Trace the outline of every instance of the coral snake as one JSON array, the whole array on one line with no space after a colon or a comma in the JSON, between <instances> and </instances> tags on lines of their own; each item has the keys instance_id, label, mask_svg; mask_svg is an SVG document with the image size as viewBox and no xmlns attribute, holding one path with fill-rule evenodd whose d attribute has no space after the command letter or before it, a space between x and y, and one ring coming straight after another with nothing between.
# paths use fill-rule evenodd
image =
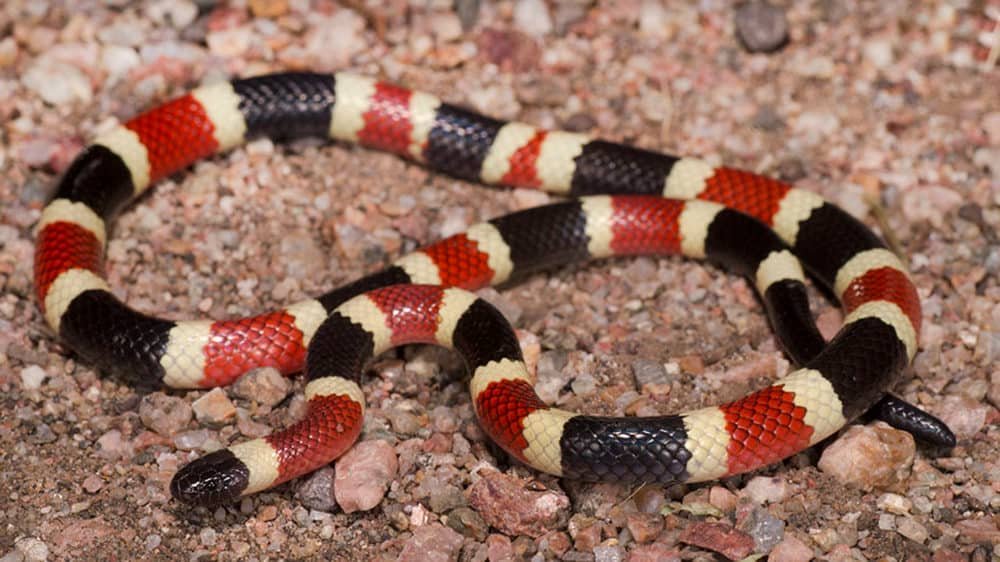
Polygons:
<instances>
[{"instance_id":1,"label":"coral snake","mask_svg":"<svg viewBox=\"0 0 1000 562\"><path fill-rule=\"evenodd\" d=\"M917 351L921 318L919 296L903 264L866 226L817 195L756 174L596 139L581 133L543 130L523 123L499 121L441 101L435 96L352 74L283 73L204 85L100 135L69 166L39 221L35 263L36 293L48 324L71 349L99 369L141 383L177 388L205 388L228 384L253 367L272 366L287 374L306 369L308 410L304 419L277 433L208 454L184 466L170 482L173 497L195 505L217 505L277 485L332 461L351 446L361 431L365 403L359 383L366 361L394 346L415 342L436 343L456 350L468 364L473 405L485 432L512 456L546 473L587 480L697 482L736 474L774 463L822 440L874 406L877 416L936 444L953 445L954 437L939 420L886 393ZM154 183L204 157L226 150L257 134L279 139L319 136L389 151L458 178L490 184L536 188L572 198L493 219L405 256L380 271L321 296L257 316L228 320L171 321L136 312L113 296L102 271L107 222ZM708 259L748 278L758 291L779 340L800 369L735 402L668 416L611 418L581 415L548 406L536 395L512 328L494 308L468 291L560 265L587 259L636 254L675 254ZM804 270L839 299L847 313L842 328L829 343L821 337L808 310Z\"/></svg>"}]
</instances>

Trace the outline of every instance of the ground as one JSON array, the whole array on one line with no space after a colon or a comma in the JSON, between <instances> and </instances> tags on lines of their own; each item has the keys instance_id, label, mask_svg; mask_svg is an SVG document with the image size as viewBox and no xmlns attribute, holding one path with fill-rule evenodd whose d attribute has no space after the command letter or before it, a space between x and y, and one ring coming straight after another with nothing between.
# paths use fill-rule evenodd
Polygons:
<instances>
[{"instance_id":1,"label":"ground","mask_svg":"<svg viewBox=\"0 0 1000 562\"><path fill-rule=\"evenodd\" d=\"M384 0L344 3L297 0L106 2L11 1L0 8L0 284L0 560L423 559L440 548L441 559L718 559L697 540L715 522L774 559L981 560L1000 557L1000 243L1000 71L1000 4L994 2L786 2L774 6L788 28L752 17L728 2L675 3L516 0L491 3ZM506 459L477 429L458 360L437 350L416 347L378 360L365 386L369 407L362 440L387 442L400 467L376 508L347 514L337 507L317 508L299 480L218 511L186 508L168 499L168 478L190 457L253 432L282 427L302 411L301 382L273 408L227 390L238 416L216 424L187 419L170 434L156 433L139 410L154 397L192 403L206 392L153 391L103 376L59 343L39 312L32 285L33 227L59 174L94 134L205 81L291 69L350 70L387 79L497 117L572 130L779 177L828 198L882 234L909 263L924 306L921 350L895 389L897 394L948 421L960 439L951 452L919 446L893 485L852 485L816 467L833 439L773 467L717 483L662 489L592 486L546 477ZM159 183L124 212L110 231L107 270L116 294L138 309L172 318L237 316L269 310L351 280L424 243L461 231L472 223L553 199L535 191L485 188L436 174L396 157L319 139L280 144L259 139ZM716 268L673 258L648 257L569 266L482 294L500 306L526 342L537 344L539 388L545 398L565 408L606 415L672 413L736 398L789 370L749 284ZM534 492L568 500L569 509L532 532L488 526L490 506L469 510L471 490L487 466L513 475ZM826 334L841 320L835 305L813 290L813 307ZM760 53L736 28L746 25L752 35L779 40L777 50ZM655 385L637 386L636 372L652 373ZM643 536L643 521L663 530Z\"/></svg>"}]
</instances>

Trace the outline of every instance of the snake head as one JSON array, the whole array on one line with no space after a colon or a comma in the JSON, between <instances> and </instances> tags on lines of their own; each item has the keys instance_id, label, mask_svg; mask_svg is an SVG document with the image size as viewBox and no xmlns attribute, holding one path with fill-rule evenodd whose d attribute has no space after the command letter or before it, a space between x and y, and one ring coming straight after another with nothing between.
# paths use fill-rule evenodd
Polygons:
<instances>
[{"instance_id":1,"label":"snake head","mask_svg":"<svg viewBox=\"0 0 1000 562\"><path fill-rule=\"evenodd\" d=\"M233 502L239 498L247 487L249 480L249 468L228 449L223 449L200 458L184 466L174 475L170 485L171 495L177 500L190 505L213 507Z\"/></svg>"}]
</instances>

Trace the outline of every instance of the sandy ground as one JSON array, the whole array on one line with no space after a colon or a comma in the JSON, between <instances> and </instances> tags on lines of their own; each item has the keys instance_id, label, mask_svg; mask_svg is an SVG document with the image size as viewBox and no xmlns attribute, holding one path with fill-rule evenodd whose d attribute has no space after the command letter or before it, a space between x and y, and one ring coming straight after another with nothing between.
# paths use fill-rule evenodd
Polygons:
<instances>
[{"instance_id":1,"label":"sandy ground","mask_svg":"<svg viewBox=\"0 0 1000 562\"><path fill-rule=\"evenodd\" d=\"M784 560L988 560L1000 557L1000 370L1000 75L996 67L1000 4L994 2L788 2L788 44L772 54L753 54L736 38L734 5L703 1L697 7L633 0L605 3L520 1L489 4L463 26L448 2L371 1L358 10L323 1L187 2L61 2L13 0L0 7L0 283L0 560L186 560L424 559L713 560L724 556L698 546L710 523L720 523L731 540L751 539L757 554ZM298 480L224 510L192 510L171 501L165 487L176 467L202 451L284 425L302 411L301 382L273 408L226 391L238 416L214 424L187 418L168 435L153 431L139 411L151 392L101 376L60 344L39 313L32 286L33 225L56 178L92 135L204 81L286 69L351 70L392 80L495 116L562 128L774 175L824 195L884 234L908 257L925 307L921 351L896 391L949 422L960 438L950 453L918 447L892 485L854 485L816 468L826 443L767 469L719 483L637 491L621 486L586 486L549 478L507 461L477 430L457 360L421 347L378 361L365 388L370 407L362 440L387 442L401 465L376 508L348 514L305 498ZM486 189L435 174L389 155L314 140L279 145L258 140L162 182L124 212L111 231L107 271L115 293L140 310L173 318L250 315L319 293L380 267L404 252L493 216L547 202L550 196L523 190ZM539 378L546 397L567 408L608 415L670 413L733 399L789 370L748 284L713 268L676 259L639 258L563 268L486 294L540 350ZM484 461L569 501L569 508L528 532L488 526L490 505L469 510L469 495ZM824 329L836 328L840 312L815 292L814 308ZM652 368L662 384L651 394L637 387L633 372ZM189 404L205 392L158 392Z\"/></svg>"}]
</instances>

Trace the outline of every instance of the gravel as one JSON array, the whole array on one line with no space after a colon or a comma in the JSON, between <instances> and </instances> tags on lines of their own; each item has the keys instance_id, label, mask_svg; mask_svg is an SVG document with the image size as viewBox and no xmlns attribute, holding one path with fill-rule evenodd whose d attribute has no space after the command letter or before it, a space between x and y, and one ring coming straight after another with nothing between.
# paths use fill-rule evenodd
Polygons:
<instances>
[{"instance_id":1,"label":"gravel","mask_svg":"<svg viewBox=\"0 0 1000 562\"><path fill-rule=\"evenodd\" d=\"M769 554L772 560L831 559L989 560L1000 556L1000 374L996 368L1000 338L1000 102L1000 72L989 64L1000 12L990 3L840 3L596 2L531 0L436 2L307 3L298 0L101 2L71 7L49 0L13 0L0 9L0 307L0 560L214 559L459 560L672 560ZM669 488L586 484L544 476L508 458L488 441L475 421L459 360L419 346L375 362L364 387L368 402L362 448L332 469L212 511L172 503L166 486L178 467L203 453L283 427L304 412L303 381L260 369L230 389L207 392L151 392L99 374L49 333L32 294L33 231L49 188L88 139L149 106L210 80L289 69L346 70L381 76L502 118L573 130L796 180L900 243L924 303L922 349L895 392L952 423L960 438L954 451L928 450L879 425L854 430L773 467L727 481ZM528 190L482 189L388 155L311 139L283 145L259 140L162 182L124 212L110 231L107 270L114 292L140 310L169 317L231 317L263 312L345 283L420 245L491 217L553 199ZM547 402L597 415L668 414L736 398L789 370L748 284L714 268L681 260L642 258L560 268L484 294L508 313L537 360L541 392ZM825 329L838 326L841 314L816 291L812 303Z\"/></svg>"}]
</instances>

